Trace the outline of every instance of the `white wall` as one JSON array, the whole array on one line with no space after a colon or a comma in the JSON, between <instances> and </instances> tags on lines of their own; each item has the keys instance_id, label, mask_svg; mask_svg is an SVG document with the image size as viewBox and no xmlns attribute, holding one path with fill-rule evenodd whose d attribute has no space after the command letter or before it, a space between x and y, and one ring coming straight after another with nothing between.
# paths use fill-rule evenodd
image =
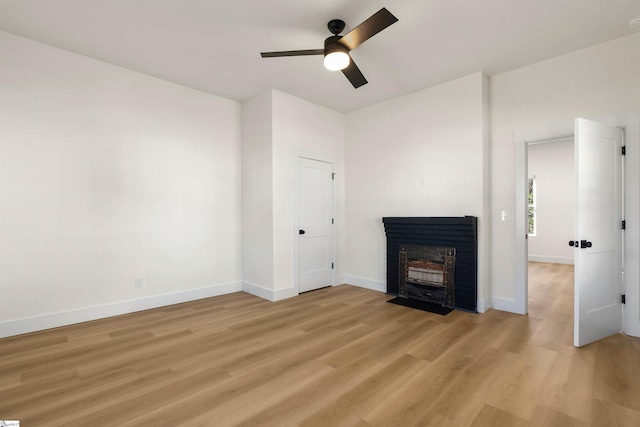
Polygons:
<instances>
[{"instance_id":1,"label":"white wall","mask_svg":"<svg viewBox=\"0 0 640 427\"><path fill-rule=\"evenodd\" d=\"M298 235L294 233L294 154L301 153L310 157L333 162L337 175L336 184L337 240L338 244L336 265L338 276L344 269L343 257L344 251L344 114L333 111L277 90L273 90L243 102L243 279L243 290L271 300L277 300L298 294L295 272L296 242ZM261 253L266 257L260 260Z\"/></svg>"},{"instance_id":2,"label":"white wall","mask_svg":"<svg viewBox=\"0 0 640 427\"><path fill-rule=\"evenodd\" d=\"M574 228L574 145L572 139L536 144L530 144L528 148L528 177L536 176L536 235L528 238L529 261L535 261L573 264L575 249L568 245L568 240L573 240Z\"/></svg>"},{"instance_id":3,"label":"white wall","mask_svg":"<svg viewBox=\"0 0 640 427\"><path fill-rule=\"evenodd\" d=\"M347 114L347 145L346 149L347 173L347 282L386 291L386 244L382 216L478 216L480 225L479 242L479 300L488 286L486 282L488 260L486 246L489 220L485 217L484 206L488 201L485 111L485 79L481 72Z\"/></svg>"},{"instance_id":4,"label":"white wall","mask_svg":"<svg viewBox=\"0 0 640 427\"><path fill-rule=\"evenodd\" d=\"M493 218L491 237L491 281L492 303L494 307L515 311L516 285L521 278L515 276L515 217L502 223L498 214L501 210L515 211L515 153L514 132L573 121L577 117L591 118L636 109L640 106L640 55L640 32L632 35L555 58L536 64L492 77L491 82L492 173L491 184ZM632 135L627 141L625 204L626 215L630 218L639 218L640 181L638 177L640 142ZM626 230L625 282L636 290L640 283L638 250L640 234L636 223ZM640 299L627 304L627 312L633 312L634 322L640 324L638 318ZM637 125L633 124L634 131L637 136ZM636 291L634 297L640 294Z\"/></svg>"},{"instance_id":5,"label":"white wall","mask_svg":"<svg viewBox=\"0 0 640 427\"><path fill-rule=\"evenodd\" d=\"M242 271L243 287L253 293L268 299L271 293L261 294L260 289L273 290L273 266L274 260L273 237L273 189L272 178L273 172L272 151L272 92L268 91L242 103Z\"/></svg>"},{"instance_id":6,"label":"white wall","mask_svg":"<svg viewBox=\"0 0 640 427\"><path fill-rule=\"evenodd\" d=\"M0 190L0 335L8 335L234 291L240 289L240 104L5 33L0 33L0 150L1 185ZM134 290L134 278L144 278L144 288Z\"/></svg>"}]
</instances>

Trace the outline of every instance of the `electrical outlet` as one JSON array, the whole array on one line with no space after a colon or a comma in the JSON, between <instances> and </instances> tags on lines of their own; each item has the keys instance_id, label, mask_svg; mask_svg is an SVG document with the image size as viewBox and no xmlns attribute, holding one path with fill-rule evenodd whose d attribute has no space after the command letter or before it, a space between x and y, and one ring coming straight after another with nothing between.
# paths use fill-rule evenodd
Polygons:
<instances>
[{"instance_id":1,"label":"electrical outlet","mask_svg":"<svg viewBox=\"0 0 640 427\"><path fill-rule=\"evenodd\" d=\"M143 288L144 282L143 278L135 278L134 281L134 288Z\"/></svg>"}]
</instances>

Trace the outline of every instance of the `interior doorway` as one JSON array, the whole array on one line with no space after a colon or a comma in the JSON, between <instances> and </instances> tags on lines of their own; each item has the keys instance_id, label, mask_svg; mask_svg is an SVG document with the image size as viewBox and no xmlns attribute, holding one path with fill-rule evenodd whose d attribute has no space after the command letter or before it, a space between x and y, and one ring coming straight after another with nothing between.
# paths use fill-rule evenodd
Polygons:
<instances>
[{"instance_id":1,"label":"interior doorway","mask_svg":"<svg viewBox=\"0 0 640 427\"><path fill-rule=\"evenodd\" d=\"M529 236L530 232L529 209L530 203L528 203L529 197L529 146L550 144L562 141L573 140L574 134L574 127L572 122L565 122L557 125L514 133L514 138L516 153L516 205L515 216L516 242L515 251L516 261L515 265L516 281L516 292L513 311L522 314L527 314L529 310L529 286L528 282L529 276ZM540 259L537 261L550 261L547 259Z\"/></svg>"},{"instance_id":2,"label":"interior doorway","mask_svg":"<svg viewBox=\"0 0 640 427\"><path fill-rule=\"evenodd\" d=\"M566 313L566 316L556 315L552 325L540 325L544 328L555 329L560 332L559 336L571 343L573 307L573 279L574 249L568 245L568 241L572 240L574 232L575 189L574 146L573 136L527 143L528 183L528 231L528 269L528 309L530 317L543 318L556 305L554 313Z\"/></svg>"},{"instance_id":3,"label":"interior doorway","mask_svg":"<svg viewBox=\"0 0 640 427\"><path fill-rule=\"evenodd\" d=\"M567 245L575 250L573 323L574 329L574 346L581 346L622 330L622 301L620 297L623 289L622 272L623 246L622 242L623 146L624 135L622 128L583 119L575 119L575 129L575 212L573 236L566 240ZM532 207L526 203L531 192L531 180L528 173L529 148L532 143L546 143L562 138L548 135L563 135L563 139L569 136L570 123L564 125L565 134L557 131L552 133L547 129L536 131L548 136L535 138L530 135L516 139L516 181L517 217L521 219L516 222L516 273L519 280L516 293L517 301L523 314L527 313L529 300L528 271L529 245L526 240L519 239L529 237Z\"/></svg>"},{"instance_id":4,"label":"interior doorway","mask_svg":"<svg viewBox=\"0 0 640 427\"><path fill-rule=\"evenodd\" d=\"M574 264L574 249L568 245L568 241L573 239L574 229L575 191L574 142L572 137L528 144L528 222L528 261L568 264Z\"/></svg>"}]
</instances>

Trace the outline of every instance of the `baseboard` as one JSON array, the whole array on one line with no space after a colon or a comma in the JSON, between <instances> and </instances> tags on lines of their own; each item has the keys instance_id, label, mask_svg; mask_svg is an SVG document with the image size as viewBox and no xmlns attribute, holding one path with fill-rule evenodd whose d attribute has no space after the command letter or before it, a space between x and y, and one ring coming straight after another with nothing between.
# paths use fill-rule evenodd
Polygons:
<instances>
[{"instance_id":1,"label":"baseboard","mask_svg":"<svg viewBox=\"0 0 640 427\"><path fill-rule=\"evenodd\" d=\"M355 286L373 290L381 292L386 293L386 283L358 277L350 276L343 276L345 284L347 284Z\"/></svg>"},{"instance_id":2,"label":"baseboard","mask_svg":"<svg viewBox=\"0 0 640 427\"><path fill-rule=\"evenodd\" d=\"M273 291L274 299L271 301L279 301L285 299L286 299L297 296L298 294L297 290L293 287L282 289L277 289Z\"/></svg>"},{"instance_id":3,"label":"baseboard","mask_svg":"<svg viewBox=\"0 0 640 427\"><path fill-rule=\"evenodd\" d=\"M8 321L0 323L0 338L17 335L54 328L125 314L176 304L242 291L242 286L240 282L236 282L172 293L102 305L78 309L21 319Z\"/></svg>"},{"instance_id":4,"label":"baseboard","mask_svg":"<svg viewBox=\"0 0 640 427\"><path fill-rule=\"evenodd\" d=\"M332 286L339 286L345 284L347 284L347 277L345 276L338 276L334 285Z\"/></svg>"},{"instance_id":5,"label":"baseboard","mask_svg":"<svg viewBox=\"0 0 640 427\"><path fill-rule=\"evenodd\" d=\"M265 288L261 286L248 282L242 281L242 291L267 300L271 301L275 301L274 297L273 290Z\"/></svg>"},{"instance_id":6,"label":"baseboard","mask_svg":"<svg viewBox=\"0 0 640 427\"><path fill-rule=\"evenodd\" d=\"M491 308L502 311L518 314L524 314L526 313L521 313L516 300L514 299L510 299L495 297L491 297Z\"/></svg>"},{"instance_id":7,"label":"baseboard","mask_svg":"<svg viewBox=\"0 0 640 427\"><path fill-rule=\"evenodd\" d=\"M491 305L491 301L487 299L478 299L477 302L477 311L480 313L485 313L488 309L492 308Z\"/></svg>"},{"instance_id":8,"label":"baseboard","mask_svg":"<svg viewBox=\"0 0 640 427\"><path fill-rule=\"evenodd\" d=\"M254 284L249 282L242 282L242 291L246 292L259 297L273 302L293 297L298 295L298 293L294 287L279 289L274 290L265 288L259 285Z\"/></svg>"},{"instance_id":9,"label":"baseboard","mask_svg":"<svg viewBox=\"0 0 640 427\"><path fill-rule=\"evenodd\" d=\"M574 258L564 257L552 257L546 256L528 255L528 261L535 262L545 262L549 263L568 264L574 264Z\"/></svg>"}]
</instances>

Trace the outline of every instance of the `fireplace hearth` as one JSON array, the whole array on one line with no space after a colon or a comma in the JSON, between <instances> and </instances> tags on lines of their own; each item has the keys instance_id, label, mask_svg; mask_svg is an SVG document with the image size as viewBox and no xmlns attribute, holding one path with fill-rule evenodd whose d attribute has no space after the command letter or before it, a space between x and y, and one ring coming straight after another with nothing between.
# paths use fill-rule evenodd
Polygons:
<instances>
[{"instance_id":1,"label":"fireplace hearth","mask_svg":"<svg viewBox=\"0 0 640 427\"><path fill-rule=\"evenodd\" d=\"M467 311L477 312L477 217L384 217L383 221L387 238L387 293L405 299L424 302Z\"/></svg>"}]
</instances>

